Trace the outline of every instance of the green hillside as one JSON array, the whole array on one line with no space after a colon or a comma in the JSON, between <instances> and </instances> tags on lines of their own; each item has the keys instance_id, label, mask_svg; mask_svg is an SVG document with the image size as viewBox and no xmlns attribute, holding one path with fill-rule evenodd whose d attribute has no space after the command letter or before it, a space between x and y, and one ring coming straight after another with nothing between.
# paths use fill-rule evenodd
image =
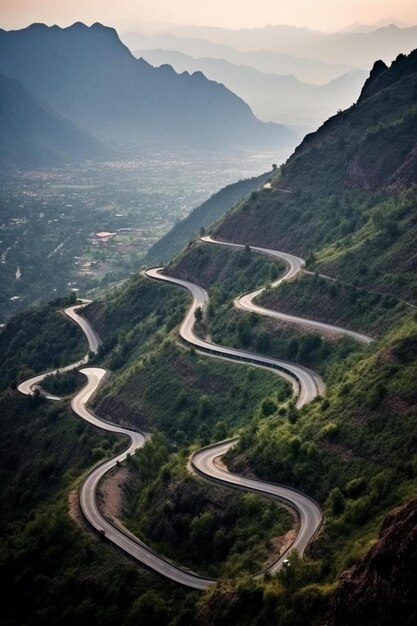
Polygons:
<instances>
[{"instance_id":1,"label":"green hillside","mask_svg":"<svg viewBox=\"0 0 417 626\"><path fill-rule=\"evenodd\" d=\"M191 300L185 290L137 275L85 311L104 342L93 362L111 371L92 403L98 416L153 433L145 447L116 469L113 485L120 498L117 516L144 540L173 560L222 578L208 592L198 593L174 585L128 560L103 541L95 541L68 516L68 500L89 465L112 454L122 443L78 422L62 404L51 406L38 400L20 398L13 389L15 376L23 376L16 363L36 369L26 352L29 335L37 336L32 347L49 367L55 350L62 356L68 329L57 322L56 308L45 310L54 330L50 338L36 312L12 321L1 335L16 336L12 379L4 375L6 389L0 399L3 423L0 462L6 518L0 562L6 593L3 610L6 624L143 624L163 626L305 626L333 626L414 624L417 617L415 602L416 536L411 523L395 522L394 510L417 512L417 366L416 193L416 126L417 52L398 58L390 68L376 64L357 104L326 122L315 134L308 136L279 172L274 173L271 187L256 190L216 222L215 237L247 245L242 251L193 241L167 265L168 274L194 281L209 290L210 303L195 332L221 344L246 348L313 368L325 378L326 391L301 409L296 409L289 384L271 372L245 364L221 361L199 353L180 342L177 330ZM278 504L211 486L186 472L188 458L197 447L238 434L240 439L223 460L232 471L298 488L318 501L324 511L324 523L303 559L291 553L288 565L275 576L249 577L284 543L292 518ZM236 294L266 285L261 305L369 333L376 340L368 345L234 309ZM304 273L274 289L269 285L285 270L282 264L251 250L251 243L305 255L311 274ZM73 358L81 346L75 336L64 357ZM113 506L102 496L100 507ZM372 610L373 598L378 598L377 610ZM396 537L387 539L387 526ZM383 540L377 540L383 522Z\"/></svg>"},{"instance_id":2,"label":"green hillside","mask_svg":"<svg viewBox=\"0 0 417 626\"><path fill-rule=\"evenodd\" d=\"M237 203L264 184L270 179L272 172L268 172L260 176L239 181L223 188L212 196L200 206L195 208L188 216L172 228L167 234L154 244L147 254L145 261L148 265L165 263L182 250L188 242L200 235L201 229L209 226L223 216L226 211L234 207Z\"/></svg>"},{"instance_id":3,"label":"green hillside","mask_svg":"<svg viewBox=\"0 0 417 626\"><path fill-rule=\"evenodd\" d=\"M415 148L417 137L416 123L417 55L417 50L407 57L401 56L387 69L373 74L357 103L329 120L314 134L307 136L274 178L272 188L254 192L248 200L231 212L216 230L216 237L231 241L262 245L293 252L306 257L311 268L370 289L376 286L380 290L413 302L417 296L415 276L416 205L417 155Z\"/></svg>"}]
</instances>

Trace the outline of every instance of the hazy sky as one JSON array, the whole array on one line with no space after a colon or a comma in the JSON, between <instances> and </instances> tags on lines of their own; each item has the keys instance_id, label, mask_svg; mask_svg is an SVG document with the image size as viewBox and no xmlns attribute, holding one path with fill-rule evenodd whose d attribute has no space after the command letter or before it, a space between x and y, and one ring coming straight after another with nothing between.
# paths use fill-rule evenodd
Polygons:
<instances>
[{"instance_id":1,"label":"hazy sky","mask_svg":"<svg viewBox=\"0 0 417 626\"><path fill-rule=\"evenodd\" d=\"M114 26L122 30L138 27L145 22L155 22L183 24L200 24L232 28L257 27L267 24L290 24L326 30L333 30L344 27L354 22L373 23L392 17L413 24L417 23L417 0L235 0L0 0L0 26L7 29L23 27L33 22L43 22L65 26L77 21L82 21L89 24L98 21Z\"/></svg>"}]
</instances>

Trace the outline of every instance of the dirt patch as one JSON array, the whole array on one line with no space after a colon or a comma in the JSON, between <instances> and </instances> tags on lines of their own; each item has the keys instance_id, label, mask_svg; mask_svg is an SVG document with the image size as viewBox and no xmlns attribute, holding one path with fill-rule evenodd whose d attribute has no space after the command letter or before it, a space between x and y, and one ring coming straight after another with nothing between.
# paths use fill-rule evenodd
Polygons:
<instances>
[{"instance_id":1,"label":"dirt patch","mask_svg":"<svg viewBox=\"0 0 417 626\"><path fill-rule=\"evenodd\" d=\"M79 494L79 488L75 488L69 493L68 500L68 510L70 518L74 521L76 525L84 531L89 533L93 538L97 538L94 532L84 518L80 507Z\"/></svg>"},{"instance_id":2,"label":"dirt patch","mask_svg":"<svg viewBox=\"0 0 417 626\"><path fill-rule=\"evenodd\" d=\"M135 428L146 431L151 429L152 423L146 413L137 406L131 406L125 402L119 397L109 395L100 400L95 409L96 414L103 418L127 428ZM135 385L140 383L135 378ZM139 394L138 387L135 393Z\"/></svg>"},{"instance_id":3,"label":"dirt patch","mask_svg":"<svg viewBox=\"0 0 417 626\"><path fill-rule=\"evenodd\" d=\"M216 457L213 462L216 467L223 471L228 472L228 469L226 465L223 461L223 457L221 456L217 457Z\"/></svg>"},{"instance_id":4,"label":"dirt patch","mask_svg":"<svg viewBox=\"0 0 417 626\"><path fill-rule=\"evenodd\" d=\"M268 557L264 567L268 567L272 565L291 545L294 541L297 535L298 531L298 523L296 528L295 527L290 530L284 535L277 537L271 538L271 543L273 547Z\"/></svg>"},{"instance_id":5,"label":"dirt patch","mask_svg":"<svg viewBox=\"0 0 417 626\"><path fill-rule=\"evenodd\" d=\"M129 481L130 473L128 467L117 467L106 474L100 482L98 490L98 496L99 508L106 518L112 521L122 517L124 513L126 505L126 486Z\"/></svg>"}]
</instances>

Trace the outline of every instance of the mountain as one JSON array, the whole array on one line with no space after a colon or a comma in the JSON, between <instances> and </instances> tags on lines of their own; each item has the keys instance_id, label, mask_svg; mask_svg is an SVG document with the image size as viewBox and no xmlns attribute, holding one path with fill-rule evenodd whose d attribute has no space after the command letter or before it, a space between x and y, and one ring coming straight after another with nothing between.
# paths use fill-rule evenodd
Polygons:
<instances>
[{"instance_id":1,"label":"mountain","mask_svg":"<svg viewBox=\"0 0 417 626\"><path fill-rule=\"evenodd\" d=\"M293 74L300 80L312 83L322 84L356 68L351 64L336 64L304 58L297 51L292 54L284 52L275 52L264 49L247 52L237 50L230 45L213 43L209 40L182 37L178 37L171 34L157 35L151 38L137 33L127 33L123 35L123 40L132 51L161 49L181 52L195 58L209 57L216 59L224 59L236 65L248 65L262 72L286 75Z\"/></svg>"},{"instance_id":2,"label":"mountain","mask_svg":"<svg viewBox=\"0 0 417 626\"><path fill-rule=\"evenodd\" d=\"M165 263L178 253L190 241L199 235L201 228L206 227L216 221L241 200L260 187L271 177L271 171L260 176L240 181L225 187L213 195L201 205L193 210L187 217L177 224L163 237L152 246L145 259L146 264L150 265L158 263Z\"/></svg>"},{"instance_id":3,"label":"mountain","mask_svg":"<svg viewBox=\"0 0 417 626\"><path fill-rule=\"evenodd\" d=\"M400 28L407 28L411 26L411 24L407 22L399 20L393 17L380 20L372 24L366 24L359 22L355 22L349 25L344 28L338 30L339 33L354 32L371 32L379 28L394 25Z\"/></svg>"},{"instance_id":4,"label":"mountain","mask_svg":"<svg viewBox=\"0 0 417 626\"><path fill-rule=\"evenodd\" d=\"M271 51L285 51L303 44L319 41L326 35L324 32L304 27L299 27L288 25L274 25L268 24L264 26L256 28L242 28L237 30L217 27L201 26L180 26L169 29L169 33L177 37L182 37L204 39L222 45L229 45L238 50L245 51L270 50Z\"/></svg>"},{"instance_id":5,"label":"mountain","mask_svg":"<svg viewBox=\"0 0 417 626\"><path fill-rule=\"evenodd\" d=\"M61 118L29 93L18 81L0 75L0 167L23 167L55 164L76 159L87 159L108 157L110 153L100 142L90 135L80 130L71 121Z\"/></svg>"},{"instance_id":6,"label":"mountain","mask_svg":"<svg viewBox=\"0 0 417 626\"><path fill-rule=\"evenodd\" d=\"M273 175L271 186L256 191L223 217L213 230L217 240L244 244L242 251L195 241L164 270L169 275L204 285L212 299L199 331L215 342L297 362L322 372L326 385L324 396L294 415L279 407L269 422L264 417L244 431L241 441L225 459L232 471L307 490L322 506L325 522L304 563L290 557L290 573L280 572L284 592L270 621L282 625L293 623L390 626L398 621L410 625L416 623L415 574L417 548L415 482L417 471L417 395L414 383L417 372L417 259L415 245L417 238L417 50L408 56L402 55L388 67L381 61L376 63L355 106L335 116L303 141L280 171ZM274 288L270 286L254 302L275 312L296 315L370 334L374 341L366 347L345 345L339 358L340 338L305 334L293 325L231 307L241 284L245 264L254 263L253 244L306 256L308 272ZM256 619L252 613L255 592L236 618L237 593L225 587L214 592L198 616L203 624L253 623ZM265 609L260 600L258 611Z\"/></svg>"},{"instance_id":7,"label":"mountain","mask_svg":"<svg viewBox=\"0 0 417 626\"><path fill-rule=\"evenodd\" d=\"M218 45L228 45L242 52L251 52L261 50L269 50L276 53L284 53L295 56L327 62L347 64L368 69L376 58L381 58L386 62L395 57L401 52L408 53L417 45L417 26L402 27L389 22L363 30L343 31L328 33L285 25L269 25L259 28L235 30L205 27L185 27L173 28L162 37L170 37L208 40Z\"/></svg>"},{"instance_id":8,"label":"mountain","mask_svg":"<svg viewBox=\"0 0 417 626\"><path fill-rule=\"evenodd\" d=\"M216 146L231 144L271 145L296 144L297 138L293 132L280 125L262 123L256 119L247 104L223 86L208 80L200 73L179 75L170 67L154 68L143 60L137 60L120 41L115 30L98 24L87 27L79 22L68 28L50 27L38 23L19 31L0 31L0 72L17 79L32 93L45 101L59 113L102 138L122 137L129 140Z\"/></svg>"},{"instance_id":9,"label":"mountain","mask_svg":"<svg viewBox=\"0 0 417 626\"><path fill-rule=\"evenodd\" d=\"M2 615L5 626L60 624L142 624L206 626L301 625L413 626L417 619L416 599L417 509L415 498L417 471L417 256L416 126L417 52L387 65L376 62L357 103L306 138L280 171L273 171L270 185L256 190L223 217L215 229L216 236L245 244L241 249L194 241L164 269L165 275L190 279L207 289L210 303L194 330L202 338L314 369L326 382L319 395L299 409L295 406L292 386L264 368L217 358L179 343L178 328L190 308L190 298L181 287L150 279L139 272L82 311L103 340L91 364L109 372L89 405L97 417L150 433L143 448L116 466L99 487L100 510L171 561L220 579L208 592L197 594L128 559L103 536L91 537L79 511L79 487L89 468L121 452L125 443L71 415L69 397L53 404L40 397L24 398L15 388L15 382L46 368L62 367L86 350L78 329L60 313L63 300L17 317L2 332L0 462L2 515L0 521L0 573L4 587ZM255 575L284 549L294 535L296 521L276 502L207 482L187 471L190 451L237 435L239 439L221 460L223 471L298 489L318 501L325 521L302 557L290 551L286 564L273 576ZM265 286L255 301L270 308L372 335L372 343L362 343L327 329L313 332L303 325L239 309L233 304L238 295ZM285 269L283 262L252 250L254 242L307 256L308 270L272 286ZM52 380L68 393L66 373ZM73 393L83 384L77 377L68 383Z\"/></svg>"},{"instance_id":10,"label":"mountain","mask_svg":"<svg viewBox=\"0 0 417 626\"><path fill-rule=\"evenodd\" d=\"M269 121L280 121L288 125L301 126L308 131L314 130L339 109L345 109L357 100L367 72L360 70L353 70L321 86L301 82L292 75L280 75L261 72L249 66L233 64L223 59L203 58L197 59L179 52L158 49L137 51L134 56L141 57L153 65L169 64L178 72L186 71L190 72L201 71L207 78L220 82L247 102L259 118Z\"/></svg>"},{"instance_id":11,"label":"mountain","mask_svg":"<svg viewBox=\"0 0 417 626\"><path fill-rule=\"evenodd\" d=\"M417 85L417 50L407 57L401 55L388 69L382 61L377 62L355 105L331 118L314 134L308 135L283 167L272 185L275 191L265 193L243 211L236 211L219 228L218 235L226 239L245 240L249 231L253 242L300 252L305 254L320 242L347 241L332 252L328 249L326 267L341 264L351 249L369 265L371 261L382 267L382 259L377 260L377 254L387 255L384 266L391 275L404 272L404 265L390 267L389 249L369 248L368 239L375 236L382 223L389 229L392 221L397 222L392 228L394 242L399 218L386 209L383 217L373 219L371 208L377 204L378 194L389 197L413 186L417 181L417 130L415 100ZM398 242L398 255L411 258L412 232L404 223L402 232L403 246ZM358 280L369 281L372 272L359 273ZM359 197L369 198L369 206L360 207ZM393 283L390 289L401 291L399 284ZM411 264L408 271L411 283L413 269ZM382 283L384 279L381 274L377 280ZM411 219L406 213L401 219ZM349 272L349 263L343 271Z\"/></svg>"},{"instance_id":12,"label":"mountain","mask_svg":"<svg viewBox=\"0 0 417 626\"><path fill-rule=\"evenodd\" d=\"M337 33L326 37L321 41L306 44L299 47L300 54L309 58L320 60L331 58L336 63L351 63L356 66L366 68L370 66L375 58L380 58L387 63L401 53L409 53L417 46L417 25L406 28L401 28L393 24L389 25L369 32Z\"/></svg>"}]
</instances>

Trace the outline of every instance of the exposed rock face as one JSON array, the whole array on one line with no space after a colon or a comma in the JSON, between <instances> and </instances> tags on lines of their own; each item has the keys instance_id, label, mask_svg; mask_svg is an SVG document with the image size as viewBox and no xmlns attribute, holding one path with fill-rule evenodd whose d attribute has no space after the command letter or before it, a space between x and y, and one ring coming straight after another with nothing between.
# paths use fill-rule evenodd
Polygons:
<instances>
[{"instance_id":1,"label":"exposed rock face","mask_svg":"<svg viewBox=\"0 0 417 626\"><path fill-rule=\"evenodd\" d=\"M329 626L390 626L396 624L403 626L416 625L417 619L417 499L392 512L385 520L381 528L379 540L366 556L342 575L340 586L335 595L329 621Z\"/></svg>"}]
</instances>

